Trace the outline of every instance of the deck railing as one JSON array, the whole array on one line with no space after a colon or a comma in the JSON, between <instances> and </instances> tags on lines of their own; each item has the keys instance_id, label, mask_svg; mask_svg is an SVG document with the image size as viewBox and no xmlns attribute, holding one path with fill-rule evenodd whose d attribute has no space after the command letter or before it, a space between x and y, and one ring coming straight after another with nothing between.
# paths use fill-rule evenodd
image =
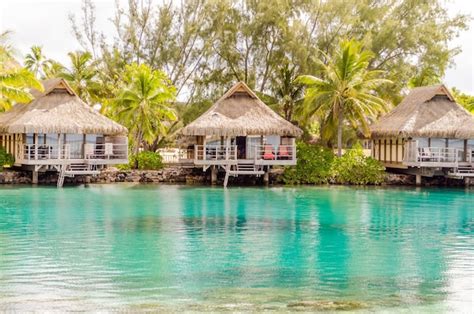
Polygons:
<instances>
[{"instance_id":1,"label":"deck railing","mask_svg":"<svg viewBox=\"0 0 474 314\"><path fill-rule=\"evenodd\" d=\"M451 164L456 164L463 159L463 151L459 149L450 147L418 147L418 143L414 141L406 143L405 150L404 162L412 163L429 164L444 164L442 163Z\"/></svg>"},{"instance_id":2,"label":"deck railing","mask_svg":"<svg viewBox=\"0 0 474 314\"><path fill-rule=\"evenodd\" d=\"M255 160L296 160L296 147L293 145L274 145L268 144L266 145L254 145L254 156Z\"/></svg>"},{"instance_id":3,"label":"deck railing","mask_svg":"<svg viewBox=\"0 0 474 314\"><path fill-rule=\"evenodd\" d=\"M161 156L163 160L164 163L179 163L183 160L192 159L194 158L187 158L191 155L190 153L188 149L170 148L172 149L159 149L158 152ZM191 153L193 153L192 149Z\"/></svg>"},{"instance_id":4,"label":"deck railing","mask_svg":"<svg viewBox=\"0 0 474 314\"><path fill-rule=\"evenodd\" d=\"M195 160L237 160L237 145L195 145L195 154L194 156Z\"/></svg>"},{"instance_id":5,"label":"deck railing","mask_svg":"<svg viewBox=\"0 0 474 314\"><path fill-rule=\"evenodd\" d=\"M38 160L61 159L70 159L70 147L67 145L41 144L37 145L33 144L24 144L19 146L18 153L18 158L25 160Z\"/></svg>"},{"instance_id":6,"label":"deck railing","mask_svg":"<svg viewBox=\"0 0 474 314\"><path fill-rule=\"evenodd\" d=\"M53 144L25 144L19 145L17 156L17 161L25 160L29 161L34 160L54 160L77 159L89 159L93 160L102 159L128 159L128 144L122 144L106 143L104 144L65 144L61 145Z\"/></svg>"}]
</instances>

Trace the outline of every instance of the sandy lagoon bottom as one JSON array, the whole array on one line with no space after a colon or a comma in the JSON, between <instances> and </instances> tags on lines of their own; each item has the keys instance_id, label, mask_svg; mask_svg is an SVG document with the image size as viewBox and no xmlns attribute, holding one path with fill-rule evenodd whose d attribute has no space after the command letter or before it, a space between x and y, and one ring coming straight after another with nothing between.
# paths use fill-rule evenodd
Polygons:
<instances>
[{"instance_id":1,"label":"sandy lagoon bottom","mask_svg":"<svg viewBox=\"0 0 474 314\"><path fill-rule=\"evenodd\" d=\"M237 311L292 311L333 310L407 312L471 312L474 308L474 191L459 189L401 189L325 187L267 188L219 188L147 185L93 185L88 187L68 187L61 189L50 187L4 187L0 189L0 311L88 310Z\"/></svg>"}]
</instances>

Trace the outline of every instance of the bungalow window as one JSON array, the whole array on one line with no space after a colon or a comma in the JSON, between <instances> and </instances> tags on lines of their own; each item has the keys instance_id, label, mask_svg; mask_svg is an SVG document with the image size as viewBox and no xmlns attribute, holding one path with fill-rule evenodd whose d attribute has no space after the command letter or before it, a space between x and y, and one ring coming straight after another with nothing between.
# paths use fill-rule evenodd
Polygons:
<instances>
[{"instance_id":1,"label":"bungalow window","mask_svg":"<svg viewBox=\"0 0 474 314\"><path fill-rule=\"evenodd\" d=\"M25 141L26 141L25 143L30 145L34 144L34 134L30 133L28 133L27 135L26 133Z\"/></svg>"},{"instance_id":2,"label":"bungalow window","mask_svg":"<svg viewBox=\"0 0 474 314\"><path fill-rule=\"evenodd\" d=\"M91 144L97 144L102 142L101 137L102 139L102 135L96 134L87 134L86 137L86 143Z\"/></svg>"},{"instance_id":3,"label":"bungalow window","mask_svg":"<svg viewBox=\"0 0 474 314\"><path fill-rule=\"evenodd\" d=\"M416 138L415 140L417 141L418 145L418 147L427 147L429 146L428 139L426 138ZM433 144L433 138L431 141L431 147L435 146Z\"/></svg>"},{"instance_id":4,"label":"bungalow window","mask_svg":"<svg viewBox=\"0 0 474 314\"><path fill-rule=\"evenodd\" d=\"M467 142L467 146L468 150L474 150L474 140L468 140Z\"/></svg>"},{"instance_id":5,"label":"bungalow window","mask_svg":"<svg viewBox=\"0 0 474 314\"><path fill-rule=\"evenodd\" d=\"M452 148L456 148L462 150L464 149L464 140L460 139L449 139L449 147Z\"/></svg>"},{"instance_id":6,"label":"bungalow window","mask_svg":"<svg viewBox=\"0 0 474 314\"><path fill-rule=\"evenodd\" d=\"M81 134L66 134L65 137L65 143L68 144L69 148L70 158L74 159L75 158L82 158L83 139L83 135Z\"/></svg>"},{"instance_id":7,"label":"bungalow window","mask_svg":"<svg viewBox=\"0 0 474 314\"><path fill-rule=\"evenodd\" d=\"M431 141L431 147L441 147L439 148L445 147L446 143L446 140L441 138L432 138Z\"/></svg>"},{"instance_id":8,"label":"bungalow window","mask_svg":"<svg viewBox=\"0 0 474 314\"><path fill-rule=\"evenodd\" d=\"M45 139L45 143L48 145L57 145L58 141L58 135L56 134L46 134Z\"/></svg>"},{"instance_id":9,"label":"bungalow window","mask_svg":"<svg viewBox=\"0 0 474 314\"><path fill-rule=\"evenodd\" d=\"M256 147L261 144L261 137L259 136L248 136L247 139L247 146L248 148L247 153L247 157L248 159L252 159L255 158Z\"/></svg>"}]
</instances>

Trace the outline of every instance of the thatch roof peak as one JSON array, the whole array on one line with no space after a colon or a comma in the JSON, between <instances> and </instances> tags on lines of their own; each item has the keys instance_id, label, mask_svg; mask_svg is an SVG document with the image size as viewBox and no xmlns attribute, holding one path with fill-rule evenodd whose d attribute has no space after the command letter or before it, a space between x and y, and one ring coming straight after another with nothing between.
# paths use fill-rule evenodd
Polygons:
<instances>
[{"instance_id":1,"label":"thatch roof peak","mask_svg":"<svg viewBox=\"0 0 474 314\"><path fill-rule=\"evenodd\" d=\"M371 138L390 137L420 137L443 138L456 138L461 139L474 138L474 116L461 106L455 102L454 98L446 86L442 84L437 85L418 87L411 90L409 94L403 99L401 103L377 122L371 126Z\"/></svg>"},{"instance_id":2,"label":"thatch roof peak","mask_svg":"<svg viewBox=\"0 0 474 314\"><path fill-rule=\"evenodd\" d=\"M221 136L271 135L290 136L298 136L302 134L302 130L292 124L280 116L261 101L255 93L243 82L238 82L225 93L212 107L199 117L181 130L182 135L197 136L203 136L208 135Z\"/></svg>"},{"instance_id":3,"label":"thatch roof peak","mask_svg":"<svg viewBox=\"0 0 474 314\"><path fill-rule=\"evenodd\" d=\"M50 79L46 79L41 81L42 86L43 85L44 90L45 91L41 92L35 89L30 90L30 92L33 96L35 99L41 97L50 93L55 90L59 90L58 89L67 91L70 95L77 95L64 78L52 78Z\"/></svg>"},{"instance_id":4,"label":"thatch roof peak","mask_svg":"<svg viewBox=\"0 0 474 314\"><path fill-rule=\"evenodd\" d=\"M0 114L0 133L58 133L83 134L126 135L128 132L125 127L95 111L80 99L65 80L61 78L57 78L42 81L44 88L43 92L32 90L32 94L35 98L29 104L15 104L11 110Z\"/></svg>"}]
</instances>

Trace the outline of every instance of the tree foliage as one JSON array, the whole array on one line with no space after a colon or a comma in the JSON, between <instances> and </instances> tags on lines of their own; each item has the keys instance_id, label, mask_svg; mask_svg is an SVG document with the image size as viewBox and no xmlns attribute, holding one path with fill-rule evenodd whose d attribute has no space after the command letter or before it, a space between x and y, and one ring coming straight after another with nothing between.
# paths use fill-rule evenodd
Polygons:
<instances>
[{"instance_id":1,"label":"tree foliage","mask_svg":"<svg viewBox=\"0 0 474 314\"><path fill-rule=\"evenodd\" d=\"M114 62L108 56L117 54L127 62L147 63L151 68L163 70L177 88L177 92L186 103L219 95L234 82L241 80L261 93L274 96L280 75L278 68L286 63L298 73L317 73L319 68L316 60L325 59L338 49L339 38L351 38L362 41L367 50L373 51L373 56L368 65L369 70L383 70L394 84L381 87L380 93L398 103L399 92L415 77L425 77L428 71L441 78L452 58L460 50L448 48L448 42L466 27L467 16L461 15L450 16L442 0L387 0L349 1L289 0L231 1L190 0L178 3L168 2L130 0L127 7L117 6L113 20L116 32L112 37L97 30L95 24L94 6L91 0L84 0L82 18L71 16L74 33L86 51L91 51L95 59L105 62Z\"/></svg>"},{"instance_id":2,"label":"tree foliage","mask_svg":"<svg viewBox=\"0 0 474 314\"><path fill-rule=\"evenodd\" d=\"M474 113L474 96L466 94L455 88L452 88L453 96L454 96L457 103L461 105L469 111L473 113Z\"/></svg>"},{"instance_id":3,"label":"tree foliage","mask_svg":"<svg viewBox=\"0 0 474 314\"><path fill-rule=\"evenodd\" d=\"M22 68L14 58L14 49L9 45L8 40L9 32L0 33L0 111L9 110L14 103L28 103L34 98L29 91L32 88L42 91L43 87L31 72L26 69Z\"/></svg>"},{"instance_id":4,"label":"tree foliage","mask_svg":"<svg viewBox=\"0 0 474 314\"><path fill-rule=\"evenodd\" d=\"M353 40L340 42L340 48L334 52L334 56L327 59L327 65L323 61L319 63L322 69L322 77L307 75L300 76L297 80L307 86L305 97L301 111L303 116L308 119L316 116L320 117L325 131L322 135L328 137L332 136L332 131L337 128L337 138L338 156L341 156L342 144L343 126L346 119L355 129L359 128L368 134L369 118L375 118L385 107L385 101L376 95L376 89L384 83L390 83L390 81L380 78L382 71L378 70L368 70L368 66L373 56L371 52L364 50L361 43Z\"/></svg>"},{"instance_id":5,"label":"tree foliage","mask_svg":"<svg viewBox=\"0 0 474 314\"><path fill-rule=\"evenodd\" d=\"M141 144L146 144L151 145L156 141L159 136L167 131L167 123L177 120L174 110L170 106L175 99L175 89L166 75L161 71L153 70L148 66L144 64L139 65L134 63L125 67L122 85L112 107L112 112L120 122L128 128L134 153L138 153Z\"/></svg>"},{"instance_id":6,"label":"tree foliage","mask_svg":"<svg viewBox=\"0 0 474 314\"><path fill-rule=\"evenodd\" d=\"M64 68L58 73L60 77L66 79L77 94L81 98L85 101L90 104L100 99L99 97L102 90L101 83L97 80L99 71L96 60L95 62L90 52L76 51L68 53L70 61L70 67Z\"/></svg>"}]
</instances>

